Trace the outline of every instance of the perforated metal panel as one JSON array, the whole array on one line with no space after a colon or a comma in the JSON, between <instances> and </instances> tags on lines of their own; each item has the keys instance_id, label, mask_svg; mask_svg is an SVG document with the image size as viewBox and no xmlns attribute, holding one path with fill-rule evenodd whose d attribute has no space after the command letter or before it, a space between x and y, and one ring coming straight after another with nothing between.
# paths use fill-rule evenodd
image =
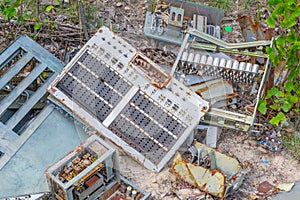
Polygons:
<instances>
[{"instance_id":1,"label":"perforated metal panel","mask_svg":"<svg viewBox=\"0 0 300 200\"><path fill-rule=\"evenodd\" d=\"M183 133L187 127L187 126L177 119L171 114L166 111L160 106L152 101L140 91L133 97L109 127L110 130L129 144L136 150L145 156L149 156L149 158L153 163L158 164L160 161L174 145L177 140Z\"/></svg>"},{"instance_id":2,"label":"perforated metal panel","mask_svg":"<svg viewBox=\"0 0 300 200\"><path fill-rule=\"evenodd\" d=\"M110 114L112 110L121 100L124 95L128 92L131 87L129 83L125 82L121 77L119 77L117 72L104 63L98 60L90 53L86 51L74 65L70 69L64 76L58 85L58 88L67 93L71 97L86 108L90 112L97 116L97 117L102 123L106 117Z\"/></svg>"},{"instance_id":3,"label":"perforated metal panel","mask_svg":"<svg viewBox=\"0 0 300 200\"><path fill-rule=\"evenodd\" d=\"M124 150L146 167L153 170L161 170L175 152L187 138L198 123L200 119L208 109L208 103L193 93L183 85L156 65L148 58L137 51L126 42L112 33L106 28L101 28L74 58L52 84L49 91L57 100L70 109L80 118Z\"/></svg>"}]
</instances>

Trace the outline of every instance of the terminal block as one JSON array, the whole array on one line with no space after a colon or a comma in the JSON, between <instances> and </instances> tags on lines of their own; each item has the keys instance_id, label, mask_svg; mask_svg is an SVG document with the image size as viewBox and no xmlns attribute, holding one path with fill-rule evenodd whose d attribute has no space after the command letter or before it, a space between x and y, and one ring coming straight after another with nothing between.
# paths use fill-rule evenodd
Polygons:
<instances>
[{"instance_id":1,"label":"terminal block","mask_svg":"<svg viewBox=\"0 0 300 200\"><path fill-rule=\"evenodd\" d=\"M85 199L97 199L104 200L113 198L115 196L124 196L125 198L134 195L134 199L138 199L142 200L147 198L149 194L131 183L120 175L118 151L99 137L95 135L90 137L83 143L65 156L46 170L46 175L50 190L54 198L59 200L68 199L78 200ZM131 188L130 194L121 188Z\"/></svg>"}]
</instances>

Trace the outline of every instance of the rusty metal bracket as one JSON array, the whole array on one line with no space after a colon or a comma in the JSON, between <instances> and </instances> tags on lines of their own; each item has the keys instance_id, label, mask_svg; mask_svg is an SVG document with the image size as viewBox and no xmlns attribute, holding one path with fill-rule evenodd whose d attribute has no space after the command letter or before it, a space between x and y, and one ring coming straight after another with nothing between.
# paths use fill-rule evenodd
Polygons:
<instances>
[{"instance_id":1,"label":"rusty metal bracket","mask_svg":"<svg viewBox=\"0 0 300 200\"><path fill-rule=\"evenodd\" d=\"M249 42L237 43L228 43L221 40L210 35L192 28L191 27L188 31L188 33L192 35L200 38L217 45L226 49L239 49L255 47L262 46L269 46L271 43L271 41L262 41L264 40L258 41Z\"/></svg>"}]
</instances>

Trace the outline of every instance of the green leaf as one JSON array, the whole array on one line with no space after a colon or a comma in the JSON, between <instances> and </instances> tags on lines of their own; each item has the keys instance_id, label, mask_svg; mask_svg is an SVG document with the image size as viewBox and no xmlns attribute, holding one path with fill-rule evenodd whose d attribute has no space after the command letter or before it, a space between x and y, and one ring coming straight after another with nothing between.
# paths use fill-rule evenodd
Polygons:
<instances>
[{"instance_id":1,"label":"green leaf","mask_svg":"<svg viewBox=\"0 0 300 200\"><path fill-rule=\"evenodd\" d=\"M27 21L30 20L30 15L28 14L24 14L23 19Z\"/></svg>"},{"instance_id":2,"label":"green leaf","mask_svg":"<svg viewBox=\"0 0 300 200\"><path fill-rule=\"evenodd\" d=\"M284 101L283 106L282 104L282 109L284 112L288 112L292 106L294 104L290 104L288 101Z\"/></svg>"},{"instance_id":3,"label":"green leaf","mask_svg":"<svg viewBox=\"0 0 300 200\"><path fill-rule=\"evenodd\" d=\"M43 23L47 23L51 20L47 18L48 19L44 19L43 22Z\"/></svg>"},{"instance_id":4,"label":"green leaf","mask_svg":"<svg viewBox=\"0 0 300 200\"><path fill-rule=\"evenodd\" d=\"M54 10L54 6L52 5L50 5L46 7L46 12L50 12L53 8Z\"/></svg>"},{"instance_id":5,"label":"green leaf","mask_svg":"<svg viewBox=\"0 0 300 200\"><path fill-rule=\"evenodd\" d=\"M18 16L17 21L17 22L19 26L22 19L22 16Z\"/></svg>"},{"instance_id":6,"label":"green leaf","mask_svg":"<svg viewBox=\"0 0 300 200\"><path fill-rule=\"evenodd\" d=\"M278 3L272 13L271 16L275 18L275 16L280 16L284 13L286 9L286 5L285 4L281 2L282 3Z\"/></svg>"},{"instance_id":7,"label":"green leaf","mask_svg":"<svg viewBox=\"0 0 300 200\"><path fill-rule=\"evenodd\" d=\"M283 22L282 21L281 25L283 28L288 28L293 27L296 23L297 25L297 18L294 16L290 15L289 17L285 18Z\"/></svg>"},{"instance_id":8,"label":"green leaf","mask_svg":"<svg viewBox=\"0 0 300 200\"><path fill-rule=\"evenodd\" d=\"M278 89L273 87L274 88L270 88L272 89L268 90L266 97L266 99L272 98L271 97L276 95L279 91Z\"/></svg>"},{"instance_id":9,"label":"green leaf","mask_svg":"<svg viewBox=\"0 0 300 200\"><path fill-rule=\"evenodd\" d=\"M289 92L294 89L294 84L290 81L289 81L285 83L285 89L288 93Z\"/></svg>"},{"instance_id":10,"label":"green leaf","mask_svg":"<svg viewBox=\"0 0 300 200\"><path fill-rule=\"evenodd\" d=\"M295 67L294 70L293 68L291 72L290 70L290 74L288 76L288 80L293 80L291 79L295 78L298 74L299 69L298 71Z\"/></svg>"},{"instance_id":11,"label":"green leaf","mask_svg":"<svg viewBox=\"0 0 300 200\"><path fill-rule=\"evenodd\" d=\"M269 0L268 3L270 5L276 5L282 1L278 0Z\"/></svg>"},{"instance_id":12,"label":"green leaf","mask_svg":"<svg viewBox=\"0 0 300 200\"><path fill-rule=\"evenodd\" d=\"M274 18L271 16L266 20L266 21L269 27L271 28L275 28L276 23Z\"/></svg>"},{"instance_id":13,"label":"green leaf","mask_svg":"<svg viewBox=\"0 0 300 200\"><path fill-rule=\"evenodd\" d=\"M286 119L285 115L281 112L280 111L277 115L270 120L270 123L278 126L279 122L280 122Z\"/></svg>"},{"instance_id":14,"label":"green leaf","mask_svg":"<svg viewBox=\"0 0 300 200\"><path fill-rule=\"evenodd\" d=\"M267 110L266 106L267 104L266 100L260 100L258 104L258 110L264 115L265 115Z\"/></svg>"},{"instance_id":15,"label":"green leaf","mask_svg":"<svg viewBox=\"0 0 300 200\"><path fill-rule=\"evenodd\" d=\"M285 42L285 39L281 36L279 36L276 40L275 42L277 44L275 45L284 46Z\"/></svg>"},{"instance_id":16,"label":"green leaf","mask_svg":"<svg viewBox=\"0 0 300 200\"><path fill-rule=\"evenodd\" d=\"M268 54L272 54L273 53L274 55L274 48L272 48L268 46L267 45L266 51Z\"/></svg>"},{"instance_id":17,"label":"green leaf","mask_svg":"<svg viewBox=\"0 0 300 200\"><path fill-rule=\"evenodd\" d=\"M287 42L292 42L296 41L297 37L296 39L296 34L294 29L290 29L290 31L287 36L286 39Z\"/></svg>"},{"instance_id":18,"label":"green leaf","mask_svg":"<svg viewBox=\"0 0 300 200\"><path fill-rule=\"evenodd\" d=\"M39 30L41 28L41 24L39 23L35 23L34 26L34 30Z\"/></svg>"},{"instance_id":19,"label":"green leaf","mask_svg":"<svg viewBox=\"0 0 300 200\"><path fill-rule=\"evenodd\" d=\"M53 29L56 28L57 25L56 22L52 22L51 25L52 30Z\"/></svg>"},{"instance_id":20,"label":"green leaf","mask_svg":"<svg viewBox=\"0 0 300 200\"><path fill-rule=\"evenodd\" d=\"M289 0L288 3L289 8L291 6L295 3L295 0Z\"/></svg>"},{"instance_id":21,"label":"green leaf","mask_svg":"<svg viewBox=\"0 0 300 200\"><path fill-rule=\"evenodd\" d=\"M288 101L293 104L298 102L298 98L297 95L288 94L286 95L287 101Z\"/></svg>"},{"instance_id":22,"label":"green leaf","mask_svg":"<svg viewBox=\"0 0 300 200\"><path fill-rule=\"evenodd\" d=\"M271 98L273 96L280 97L284 97L284 93L281 91L280 91L276 88L270 88L272 89L268 90L266 98L267 99Z\"/></svg>"},{"instance_id":23,"label":"green leaf","mask_svg":"<svg viewBox=\"0 0 300 200\"><path fill-rule=\"evenodd\" d=\"M284 97L284 93L282 91L278 91L275 95L277 97Z\"/></svg>"},{"instance_id":24,"label":"green leaf","mask_svg":"<svg viewBox=\"0 0 300 200\"><path fill-rule=\"evenodd\" d=\"M13 7L17 8L18 7L20 6L20 1L16 1L13 3Z\"/></svg>"},{"instance_id":25,"label":"green leaf","mask_svg":"<svg viewBox=\"0 0 300 200\"><path fill-rule=\"evenodd\" d=\"M299 112L299 109L294 109L294 112L297 113Z\"/></svg>"},{"instance_id":26,"label":"green leaf","mask_svg":"<svg viewBox=\"0 0 300 200\"><path fill-rule=\"evenodd\" d=\"M17 13L15 8L13 6L9 6L5 8L4 9L3 13L4 13L6 21L8 19L12 19L16 14Z\"/></svg>"},{"instance_id":27,"label":"green leaf","mask_svg":"<svg viewBox=\"0 0 300 200\"><path fill-rule=\"evenodd\" d=\"M37 34L32 34L31 37L35 39L37 36Z\"/></svg>"},{"instance_id":28,"label":"green leaf","mask_svg":"<svg viewBox=\"0 0 300 200\"><path fill-rule=\"evenodd\" d=\"M270 105L270 108L274 110L276 110L281 107L278 106L276 105Z\"/></svg>"}]
</instances>

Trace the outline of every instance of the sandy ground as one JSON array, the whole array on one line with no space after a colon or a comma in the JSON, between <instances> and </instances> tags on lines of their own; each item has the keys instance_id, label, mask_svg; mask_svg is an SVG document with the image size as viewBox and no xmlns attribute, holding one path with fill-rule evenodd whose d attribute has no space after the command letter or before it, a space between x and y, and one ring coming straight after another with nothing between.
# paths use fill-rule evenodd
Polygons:
<instances>
[{"instance_id":1,"label":"sandy ground","mask_svg":"<svg viewBox=\"0 0 300 200\"><path fill-rule=\"evenodd\" d=\"M232 156L242 162L247 161L251 163L251 170L246 176L242 186L238 191L226 199L248 199L255 197L259 199L257 195L257 188L260 183L267 181L274 185L281 183L293 183L300 179L300 163L290 156L286 149L281 152L274 153L257 146L254 140L245 139L246 134L244 133L237 134L229 131L226 133L223 132L224 136L218 141L218 150ZM120 164L121 174L126 177L145 190L151 192L153 199L179 199L175 193L184 194L191 194L199 192L199 191L192 189L187 185L184 185L178 188L178 185L183 183L173 174L169 172L169 168L165 167L159 174L146 169L126 155L121 153L120 160ZM260 198L261 199L265 199L268 197Z\"/></svg>"}]
</instances>

